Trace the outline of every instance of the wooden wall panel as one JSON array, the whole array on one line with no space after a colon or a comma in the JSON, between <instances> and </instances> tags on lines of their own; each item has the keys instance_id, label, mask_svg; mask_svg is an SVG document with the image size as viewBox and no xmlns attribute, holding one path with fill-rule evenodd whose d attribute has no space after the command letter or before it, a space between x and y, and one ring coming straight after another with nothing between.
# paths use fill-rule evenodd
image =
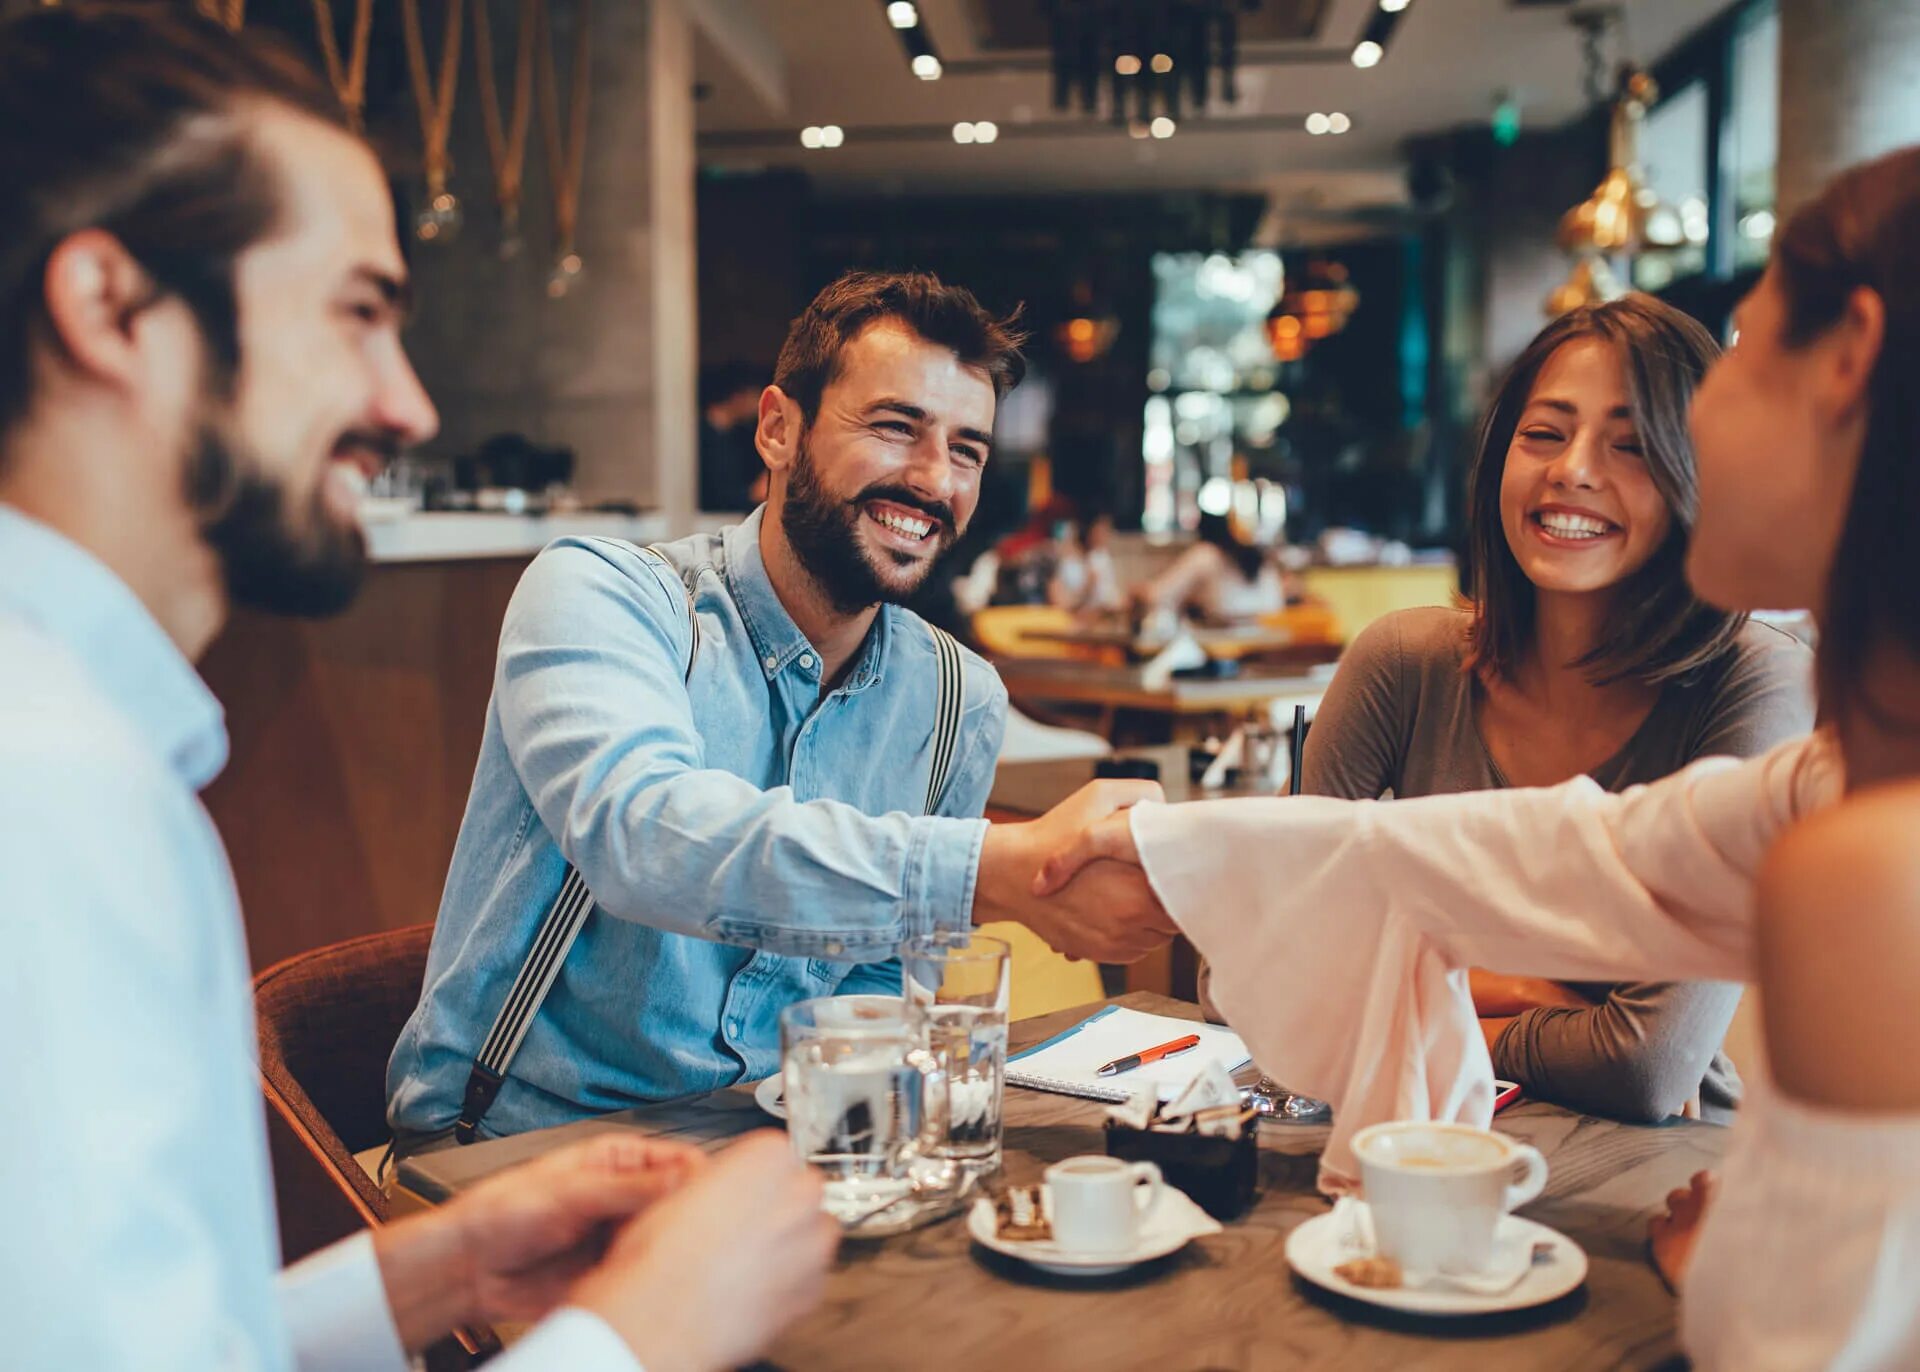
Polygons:
<instances>
[{"instance_id":1,"label":"wooden wall panel","mask_svg":"<svg viewBox=\"0 0 1920 1372\"><path fill-rule=\"evenodd\" d=\"M511 559L376 565L355 607L336 619L308 623L239 612L203 663L204 674L227 711L234 752L226 770L205 796L230 852L256 970L289 955L355 935L433 919L478 755L501 618L526 559Z\"/></svg>"}]
</instances>

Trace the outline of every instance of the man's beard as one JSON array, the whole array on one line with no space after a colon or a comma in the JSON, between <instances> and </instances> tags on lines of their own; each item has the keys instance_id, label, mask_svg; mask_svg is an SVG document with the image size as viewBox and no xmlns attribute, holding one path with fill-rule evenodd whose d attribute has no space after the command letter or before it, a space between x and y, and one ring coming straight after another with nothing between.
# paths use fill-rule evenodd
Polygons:
<instances>
[{"instance_id":1,"label":"man's beard","mask_svg":"<svg viewBox=\"0 0 1920 1372\"><path fill-rule=\"evenodd\" d=\"M203 422L187 466L187 497L203 518L203 538L221 560L230 602L270 613L303 617L321 617L337 613L350 605L363 579L366 561L365 537L357 524L342 525L329 516L322 495L316 488L303 522L293 520L290 493L283 483L263 473L260 462L212 421ZM393 445L383 437L356 436L355 441L380 451Z\"/></svg>"},{"instance_id":2,"label":"man's beard","mask_svg":"<svg viewBox=\"0 0 1920 1372\"><path fill-rule=\"evenodd\" d=\"M904 603L918 592L956 536L952 507L942 502L928 502L899 485L876 482L849 500L833 496L819 480L807 443L802 439L781 507L782 528L800 564L839 613L851 615L881 602ZM859 536L864 504L880 498L918 511L937 525L929 537L933 555L920 560L892 548L879 553L901 569L919 565L907 585L884 577Z\"/></svg>"}]
</instances>

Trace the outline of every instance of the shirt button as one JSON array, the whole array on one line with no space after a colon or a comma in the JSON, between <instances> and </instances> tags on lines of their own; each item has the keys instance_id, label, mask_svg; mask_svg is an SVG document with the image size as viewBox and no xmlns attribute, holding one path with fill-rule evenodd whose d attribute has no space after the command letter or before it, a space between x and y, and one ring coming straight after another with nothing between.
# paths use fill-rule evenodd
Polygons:
<instances>
[{"instance_id":1,"label":"shirt button","mask_svg":"<svg viewBox=\"0 0 1920 1372\"><path fill-rule=\"evenodd\" d=\"M806 669L811 669L815 664L815 660L811 654L803 654L799 660L799 664Z\"/></svg>"},{"instance_id":2,"label":"shirt button","mask_svg":"<svg viewBox=\"0 0 1920 1372\"><path fill-rule=\"evenodd\" d=\"M831 956L840 955L844 950L844 945L838 941L829 941L825 946L825 952Z\"/></svg>"},{"instance_id":3,"label":"shirt button","mask_svg":"<svg viewBox=\"0 0 1920 1372\"><path fill-rule=\"evenodd\" d=\"M765 668L770 671L774 670L777 665L777 656L769 655L763 659Z\"/></svg>"},{"instance_id":4,"label":"shirt button","mask_svg":"<svg viewBox=\"0 0 1920 1372\"><path fill-rule=\"evenodd\" d=\"M727 1029L730 1036L738 1038L742 1031L742 1025L740 1020L736 1018L728 1021L727 1025Z\"/></svg>"}]
</instances>

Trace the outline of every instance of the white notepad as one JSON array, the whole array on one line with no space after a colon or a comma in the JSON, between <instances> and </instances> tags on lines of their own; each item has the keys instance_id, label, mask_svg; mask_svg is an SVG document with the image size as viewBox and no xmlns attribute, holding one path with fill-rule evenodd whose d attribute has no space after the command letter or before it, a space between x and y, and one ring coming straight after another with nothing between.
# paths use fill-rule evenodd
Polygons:
<instances>
[{"instance_id":1,"label":"white notepad","mask_svg":"<svg viewBox=\"0 0 1920 1372\"><path fill-rule=\"evenodd\" d=\"M1064 1032L1008 1058L1007 1082L1022 1087L1121 1104L1143 1085L1153 1084L1163 1100L1171 1098L1197 1074L1209 1056L1230 1073L1252 1060L1240 1036L1225 1028L1111 1005ZM1195 1033L1201 1036L1201 1044L1193 1050L1110 1077L1100 1077L1096 1069L1112 1060Z\"/></svg>"}]
</instances>

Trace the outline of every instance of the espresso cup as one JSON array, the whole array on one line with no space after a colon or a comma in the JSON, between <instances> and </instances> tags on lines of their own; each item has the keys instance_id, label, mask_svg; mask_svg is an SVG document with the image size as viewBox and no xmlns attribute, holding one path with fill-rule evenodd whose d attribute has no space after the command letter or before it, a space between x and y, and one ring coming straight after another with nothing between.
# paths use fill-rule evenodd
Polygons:
<instances>
[{"instance_id":1,"label":"espresso cup","mask_svg":"<svg viewBox=\"0 0 1920 1372\"><path fill-rule=\"evenodd\" d=\"M1411 1272L1470 1274L1486 1271L1491 1261L1494 1235L1499 1220L1509 1211L1536 1198L1544 1187L1548 1165L1539 1150L1500 1134L1463 1125L1425 1122L1392 1122L1363 1129L1353 1138L1378 1251Z\"/></svg>"},{"instance_id":2,"label":"espresso cup","mask_svg":"<svg viewBox=\"0 0 1920 1372\"><path fill-rule=\"evenodd\" d=\"M1151 1162L1132 1163L1102 1155L1085 1155L1066 1160L1045 1170L1050 1206L1050 1219L1055 1243L1063 1249L1092 1253L1125 1253L1136 1246L1141 1223L1159 1202L1166 1186L1159 1168Z\"/></svg>"}]
</instances>

